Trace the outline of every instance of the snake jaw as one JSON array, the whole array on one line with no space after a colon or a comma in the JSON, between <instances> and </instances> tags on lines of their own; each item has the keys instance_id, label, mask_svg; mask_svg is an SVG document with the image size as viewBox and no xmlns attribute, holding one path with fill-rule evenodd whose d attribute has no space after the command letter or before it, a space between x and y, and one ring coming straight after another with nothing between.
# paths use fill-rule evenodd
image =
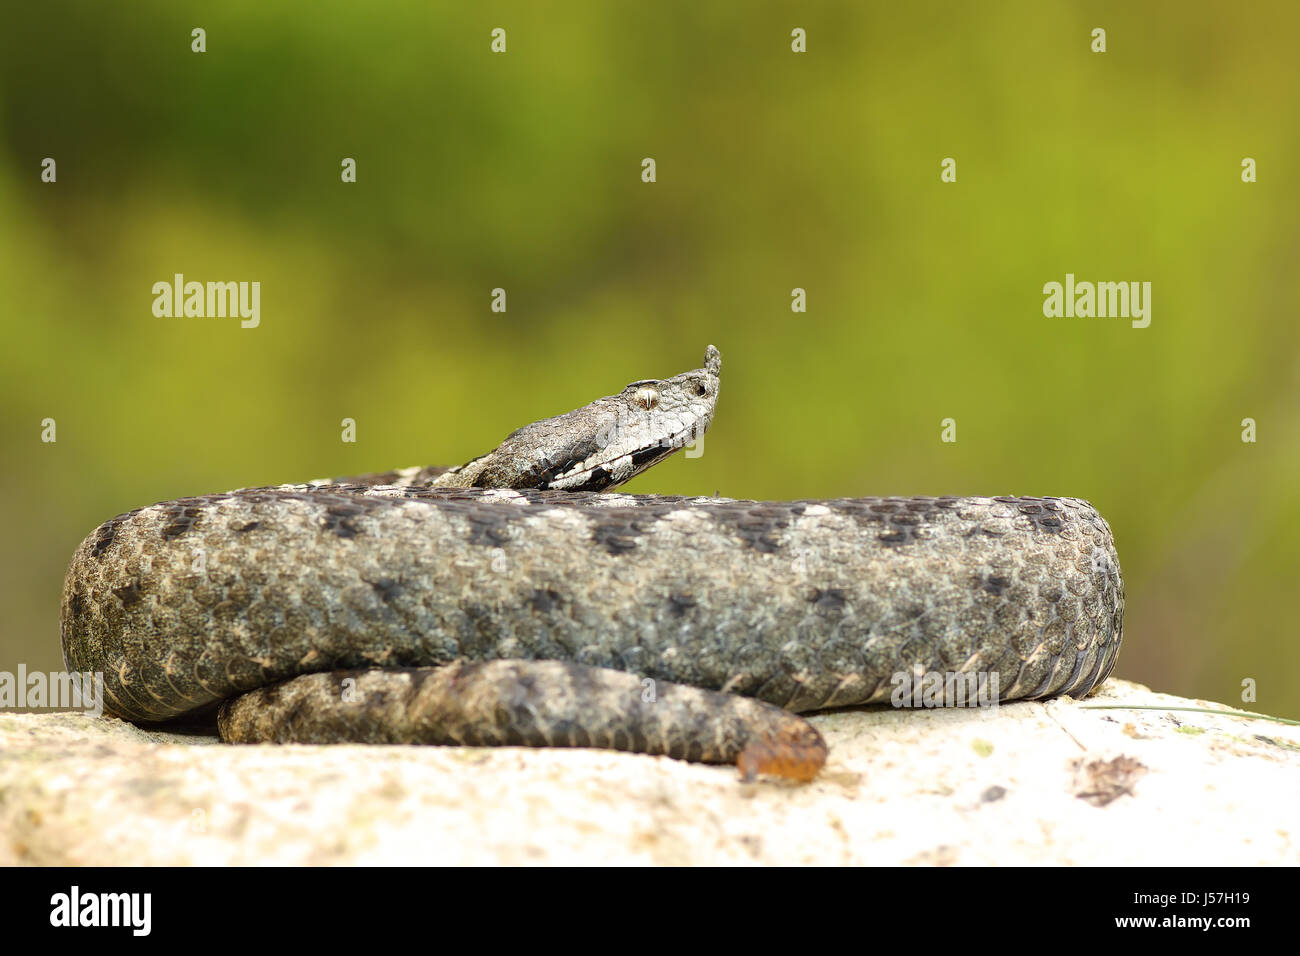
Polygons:
<instances>
[{"instance_id":1,"label":"snake jaw","mask_svg":"<svg viewBox=\"0 0 1300 956\"><path fill-rule=\"evenodd\" d=\"M700 438L712 423L720 382L720 352L710 344L706 349L703 367L662 380L642 380L628 384L618 396L611 396L570 414L576 415L603 403L611 404L614 414L596 433L597 452L561 468L536 487L573 491L600 491L617 487Z\"/></svg>"}]
</instances>

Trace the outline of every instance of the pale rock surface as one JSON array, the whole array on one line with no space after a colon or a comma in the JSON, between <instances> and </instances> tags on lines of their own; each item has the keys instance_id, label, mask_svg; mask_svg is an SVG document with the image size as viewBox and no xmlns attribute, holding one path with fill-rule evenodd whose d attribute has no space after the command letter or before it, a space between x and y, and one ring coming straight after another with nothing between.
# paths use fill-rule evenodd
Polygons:
<instances>
[{"instance_id":1,"label":"pale rock surface","mask_svg":"<svg viewBox=\"0 0 1300 956\"><path fill-rule=\"evenodd\" d=\"M1154 693L1139 685L1112 680L1090 700L1017 703L984 710L850 710L813 717L832 751L824 772L812 785L741 784L734 770L603 751L339 746L225 746L214 739L142 730L119 720L73 714L0 714L0 864L939 864L1076 864L1271 865L1300 863L1295 807L1300 804L1300 727L1201 713L1086 709L1097 704L1222 707Z\"/></svg>"}]
</instances>

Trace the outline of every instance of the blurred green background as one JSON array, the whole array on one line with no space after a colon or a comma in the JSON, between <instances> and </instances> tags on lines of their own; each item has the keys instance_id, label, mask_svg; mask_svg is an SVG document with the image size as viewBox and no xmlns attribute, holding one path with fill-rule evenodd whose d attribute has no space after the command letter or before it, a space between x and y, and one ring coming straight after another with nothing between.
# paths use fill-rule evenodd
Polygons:
<instances>
[{"instance_id":1,"label":"blurred green background","mask_svg":"<svg viewBox=\"0 0 1300 956\"><path fill-rule=\"evenodd\" d=\"M0 419L6 528L0 548L1 670L59 668L58 607L64 565L79 540L107 516L176 495L471 458L523 423L570 409L634 380L695 368L710 341L725 357L719 413L701 459L676 458L635 481L627 490L777 498L902 493L1049 494L1089 497L1111 521L1128 584L1126 642L1117 673L1165 691L1241 704L1242 679L1258 680L1257 710L1300 718L1295 600L1300 531L1300 93L1296 4L1144 3L575 3L217 4L50 2L8 7L0 40L0 298L4 324ZM241 330L237 319L155 318L151 286L180 272L190 279L261 281L261 327ZM1152 281L1152 323L1043 317L1043 285L1070 272L1080 279ZM492 288L507 289L508 313L489 311ZM940 183L942 158L957 159L958 182ZM57 184L40 182L42 158L57 159ZM1107 53L1090 52L1090 30L1107 29ZM507 29L507 53L489 51L492 28ZM1244 156L1258 160L1258 183L1240 181ZM342 158L357 159L358 182L340 182ZM790 52L792 28L807 30L807 54ZM192 28L207 30L207 53L190 52ZM357 420L357 443L340 442L342 418ZM791 312L792 288L807 289L808 312ZM945 417L957 420L957 443L939 441ZM1244 417L1258 421L1258 442L1241 442ZM57 443L41 442L42 419L57 420ZM645 156L657 160L657 183L640 181Z\"/></svg>"}]
</instances>

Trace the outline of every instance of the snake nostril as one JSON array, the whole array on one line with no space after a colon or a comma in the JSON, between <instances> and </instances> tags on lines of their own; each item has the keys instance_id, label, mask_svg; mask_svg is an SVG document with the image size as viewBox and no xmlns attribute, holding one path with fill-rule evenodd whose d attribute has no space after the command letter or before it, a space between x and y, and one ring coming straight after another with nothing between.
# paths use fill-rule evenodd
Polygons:
<instances>
[{"instance_id":1,"label":"snake nostril","mask_svg":"<svg viewBox=\"0 0 1300 956\"><path fill-rule=\"evenodd\" d=\"M642 387L637 390L634 396L636 403L647 410L653 409L659 404L660 398L660 394L658 390L652 387Z\"/></svg>"}]
</instances>

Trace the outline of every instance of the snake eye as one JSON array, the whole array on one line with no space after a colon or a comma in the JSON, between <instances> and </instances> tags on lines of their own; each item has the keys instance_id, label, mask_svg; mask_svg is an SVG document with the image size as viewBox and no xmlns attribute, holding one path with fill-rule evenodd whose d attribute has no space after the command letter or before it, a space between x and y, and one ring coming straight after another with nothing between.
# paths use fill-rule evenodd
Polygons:
<instances>
[{"instance_id":1,"label":"snake eye","mask_svg":"<svg viewBox=\"0 0 1300 956\"><path fill-rule=\"evenodd\" d=\"M636 404L647 410L651 410L659 404L660 396L658 389L649 386L645 386L637 389L633 397Z\"/></svg>"}]
</instances>

